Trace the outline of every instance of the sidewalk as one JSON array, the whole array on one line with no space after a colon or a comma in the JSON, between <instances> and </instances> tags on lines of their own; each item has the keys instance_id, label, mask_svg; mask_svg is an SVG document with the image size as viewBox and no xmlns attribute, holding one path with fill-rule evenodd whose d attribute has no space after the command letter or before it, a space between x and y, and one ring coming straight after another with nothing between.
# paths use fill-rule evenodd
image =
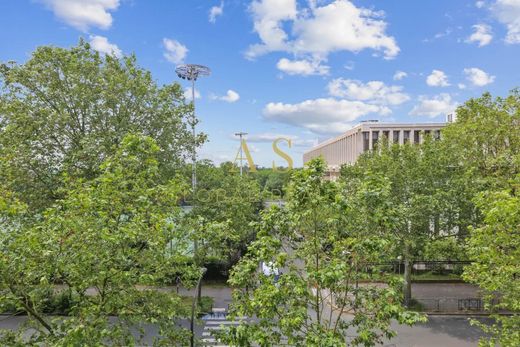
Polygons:
<instances>
[{"instance_id":1,"label":"sidewalk","mask_svg":"<svg viewBox=\"0 0 520 347\"><path fill-rule=\"evenodd\" d=\"M208 296L213 298L214 302L213 307L219 308L223 308L227 309L232 300L232 289L231 287L219 284L212 284L208 285L202 285L202 296ZM195 292L194 287L193 289L179 288L179 294L183 296L194 296Z\"/></svg>"}]
</instances>

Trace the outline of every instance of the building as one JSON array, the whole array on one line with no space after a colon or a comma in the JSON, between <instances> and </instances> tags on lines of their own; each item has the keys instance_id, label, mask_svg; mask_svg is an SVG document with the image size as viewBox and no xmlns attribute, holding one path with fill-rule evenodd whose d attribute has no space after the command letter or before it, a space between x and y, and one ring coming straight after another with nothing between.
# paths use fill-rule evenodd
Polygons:
<instances>
[{"instance_id":1,"label":"building","mask_svg":"<svg viewBox=\"0 0 520 347\"><path fill-rule=\"evenodd\" d=\"M430 134L435 138L440 138L441 130L447 123L384 123L376 121L365 121L352 128L345 133L321 143L305 152L303 156L303 162L305 163L316 157L323 156L328 165L328 178L335 181L338 176L341 166L345 164L353 164L363 152L373 149L377 142L386 137L392 143L421 143L425 135Z\"/></svg>"}]
</instances>

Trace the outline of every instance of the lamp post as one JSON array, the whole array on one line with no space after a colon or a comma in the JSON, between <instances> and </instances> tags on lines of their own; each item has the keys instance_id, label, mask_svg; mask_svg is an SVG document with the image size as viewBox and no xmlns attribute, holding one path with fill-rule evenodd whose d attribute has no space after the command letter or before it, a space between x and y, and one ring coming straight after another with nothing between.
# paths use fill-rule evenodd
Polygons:
<instances>
[{"instance_id":1,"label":"lamp post","mask_svg":"<svg viewBox=\"0 0 520 347\"><path fill-rule=\"evenodd\" d=\"M199 299L198 295L195 295L192 302L191 314L190 325L190 330L191 334L190 339L190 347L194 347L194 337L195 339L194 332L194 324L196 307ZM202 272L198 280L196 288L196 292L198 292L201 285L201 282L203 277L207 270L206 268L202 268Z\"/></svg>"},{"instance_id":2,"label":"lamp post","mask_svg":"<svg viewBox=\"0 0 520 347\"><path fill-rule=\"evenodd\" d=\"M196 184L197 186L196 167L196 133L195 126L196 122L195 113L195 82L199 77L204 76L210 76L211 70L207 67L202 65L192 64L184 64L177 66L175 70L179 78L191 81L192 87L192 100L193 110L191 120L192 132L194 144L192 152L192 186L193 194L195 194Z\"/></svg>"},{"instance_id":3,"label":"lamp post","mask_svg":"<svg viewBox=\"0 0 520 347\"><path fill-rule=\"evenodd\" d=\"M239 136L240 140L240 176L244 175L243 174L243 162L242 164L243 156L243 145L242 140L243 142L243 136L247 135L247 133L243 132L242 132L235 133L235 136Z\"/></svg>"}]
</instances>

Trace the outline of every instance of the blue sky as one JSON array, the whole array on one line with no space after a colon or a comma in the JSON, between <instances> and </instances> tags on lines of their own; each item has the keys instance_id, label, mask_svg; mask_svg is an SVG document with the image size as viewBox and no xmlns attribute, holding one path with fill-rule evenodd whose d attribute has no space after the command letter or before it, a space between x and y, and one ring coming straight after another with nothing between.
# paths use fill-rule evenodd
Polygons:
<instances>
[{"instance_id":1,"label":"blue sky","mask_svg":"<svg viewBox=\"0 0 520 347\"><path fill-rule=\"evenodd\" d=\"M488 91L495 95L506 95L509 90L520 85L520 0L388 0L384 1L310 0L222 0L170 0L0 0L0 60L24 62L38 45L73 46L82 36L101 52L135 53L141 66L150 70L160 84L179 81L174 72L176 64L195 63L211 66L212 75L198 81L197 113L201 121L200 129L208 134L210 142L200 150L199 155L217 162L234 159L239 144L232 134L240 130L249 133L248 141L255 164L266 166L285 163L271 149L271 139L284 136L292 139L293 147L286 150L299 167L303 151L317 142L337 134L365 119L377 119L381 121L424 122L443 121L447 113L466 100Z\"/></svg>"}]
</instances>

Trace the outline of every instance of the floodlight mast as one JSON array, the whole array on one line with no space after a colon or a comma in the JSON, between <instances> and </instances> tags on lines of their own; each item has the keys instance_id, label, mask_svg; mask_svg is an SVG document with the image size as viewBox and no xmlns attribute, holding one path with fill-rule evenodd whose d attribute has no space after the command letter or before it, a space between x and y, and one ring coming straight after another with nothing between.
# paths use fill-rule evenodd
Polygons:
<instances>
[{"instance_id":1,"label":"floodlight mast","mask_svg":"<svg viewBox=\"0 0 520 347\"><path fill-rule=\"evenodd\" d=\"M234 136L239 136L240 140L240 176L244 175L243 174L243 161L242 163L243 157L243 145L242 140L243 142L243 137L249 133L243 132L239 132L234 134L236 135Z\"/></svg>"},{"instance_id":2,"label":"floodlight mast","mask_svg":"<svg viewBox=\"0 0 520 347\"><path fill-rule=\"evenodd\" d=\"M192 186L193 194L195 194L195 190L197 185L196 166L196 161L197 157L196 152L196 131L195 126L196 122L195 111L195 81L200 77L209 76L211 72L210 68L202 65L192 64L184 64L177 66L175 70L179 78L191 81L192 87L192 101L193 109L191 117L191 122L193 139L192 162Z\"/></svg>"}]
</instances>

